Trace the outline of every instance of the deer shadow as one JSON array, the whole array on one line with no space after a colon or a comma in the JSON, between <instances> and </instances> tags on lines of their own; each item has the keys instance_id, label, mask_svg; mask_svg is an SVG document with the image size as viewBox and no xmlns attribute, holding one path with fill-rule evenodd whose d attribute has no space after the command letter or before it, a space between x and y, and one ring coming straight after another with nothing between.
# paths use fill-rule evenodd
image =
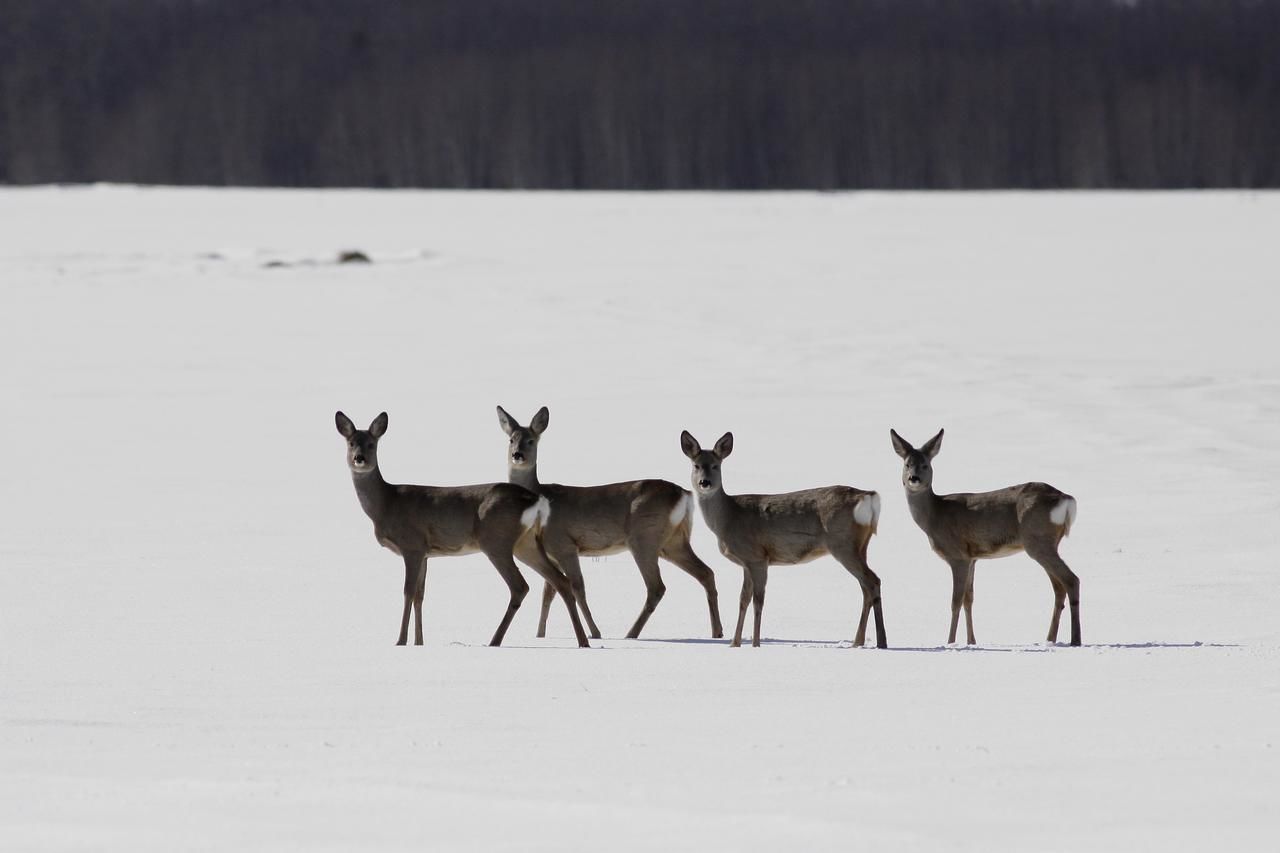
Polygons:
<instances>
[{"instance_id":1,"label":"deer shadow","mask_svg":"<svg viewBox=\"0 0 1280 853\"><path fill-rule=\"evenodd\" d=\"M934 653L1049 653L1059 649L1068 650L1073 648L1088 649L1134 650L1219 648L1240 648L1240 644L1196 641L1184 643L1149 641L1147 642L1084 644L1078 647L1073 647L1064 642L1015 646L953 645L890 647L887 651Z\"/></svg>"},{"instance_id":2,"label":"deer shadow","mask_svg":"<svg viewBox=\"0 0 1280 853\"><path fill-rule=\"evenodd\" d=\"M1065 642L1007 646L946 644L933 646L891 646L886 649L876 649L874 645L856 646L849 640L834 640L762 638L760 645L843 649L848 650L863 649L871 651L930 653L1049 653L1059 649L1066 650L1074 648ZM1079 649L1143 650L1164 649L1241 648L1241 644L1197 641L1180 643L1174 642L1147 641L1145 642L1084 644ZM692 638L639 638L631 642L651 644L692 645L729 645L730 639ZM749 640L744 637L743 646L749 645Z\"/></svg>"}]
</instances>

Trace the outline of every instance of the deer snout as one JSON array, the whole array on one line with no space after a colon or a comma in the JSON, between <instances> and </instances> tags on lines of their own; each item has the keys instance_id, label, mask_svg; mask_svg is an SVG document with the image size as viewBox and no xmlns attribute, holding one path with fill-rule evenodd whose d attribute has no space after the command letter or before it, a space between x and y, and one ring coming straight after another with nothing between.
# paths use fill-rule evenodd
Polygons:
<instances>
[{"instance_id":1,"label":"deer snout","mask_svg":"<svg viewBox=\"0 0 1280 853\"><path fill-rule=\"evenodd\" d=\"M709 489L712 484L710 480L706 479L701 479L698 484L700 488L705 489Z\"/></svg>"},{"instance_id":2,"label":"deer snout","mask_svg":"<svg viewBox=\"0 0 1280 853\"><path fill-rule=\"evenodd\" d=\"M361 454L356 454L353 458L353 462L357 465L364 465L366 462L366 457Z\"/></svg>"},{"instance_id":3,"label":"deer snout","mask_svg":"<svg viewBox=\"0 0 1280 853\"><path fill-rule=\"evenodd\" d=\"M522 463L525 461L525 457L523 453L516 451L511 454L511 458L513 462L518 463Z\"/></svg>"},{"instance_id":4,"label":"deer snout","mask_svg":"<svg viewBox=\"0 0 1280 853\"><path fill-rule=\"evenodd\" d=\"M920 478L914 474L908 476L907 481L910 484L914 485L920 483Z\"/></svg>"}]
</instances>

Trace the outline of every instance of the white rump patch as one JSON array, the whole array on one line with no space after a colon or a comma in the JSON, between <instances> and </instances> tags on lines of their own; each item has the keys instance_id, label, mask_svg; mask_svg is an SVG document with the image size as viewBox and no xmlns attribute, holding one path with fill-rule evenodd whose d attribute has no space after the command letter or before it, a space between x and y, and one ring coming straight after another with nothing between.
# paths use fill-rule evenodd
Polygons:
<instances>
[{"instance_id":1,"label":"white rump patch","mask_svg":"<svg viewBox=\"0 0 1280 853\"><path fill-rule=\"evenodd\" d=\"M670 515L670 521L672 525L678 527L690 516L692 509L692 497L687 493L683 493L681 497L673 509Z\"/></svg>"},{"instance_id":2,"label":"white rump patch","mask_svg":"<svg viewBox=\"0 0 1280 853\"><path fill-rule=\"evenodd\" d=\"M526 530L536 525L540 527L545 526L549 518L551 511L551 507L549 501L544 497L539 497L538 501L524 512L521 517L521 522Z\"/></svg>"},{"instance_id":3,"label":"white rump patch","mask_svg":"<svg viewBox=\"0 0 1280 853\"><path fill-rule=\"evenodd\" d=\"M1074 498L1066 498L1061 501L1051 510L1049 515L1050 521L1056 525L1063 526L1066 534L1069 534L1071 527L1075 520L1077 509L1077 505Z\"/></svg>"},{"instance_id":4,"label":"white rump patch","mask_svg":"<svg viewBox=\"0 0 1280 853\"><path fill-rule=\"evenodd\" d=\"M854 509L854 521L863 526L877 527L881 508L880 496L874 491L861 497Z\"/></svg>"}]
</instances>

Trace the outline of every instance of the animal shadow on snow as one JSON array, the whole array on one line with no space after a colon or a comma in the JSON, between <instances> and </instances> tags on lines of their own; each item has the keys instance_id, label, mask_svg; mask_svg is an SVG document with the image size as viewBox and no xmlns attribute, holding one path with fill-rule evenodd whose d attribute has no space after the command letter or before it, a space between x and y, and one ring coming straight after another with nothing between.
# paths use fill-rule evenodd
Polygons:
<instances>
[{"instance_id":1,"label":"animal shadow on snow","mask_svg":"<svg viewBox=\"0 0 1280 853\"><path fill-rule=\"evenodd\" d=\"M1053 651L1057 648L1070 649L1070 644L1065 642L1053 643L1043 642L1036 644L1001 646L999 645L949 645L902 647L891 647L886 651L935 653L1044 653ZM1111 650L1195 649L1202 648L1240 648L1239 644L1195 641L1186 643L1156 642L1111 643L1084 644L1076 648L1084 649Z\"/></svg>"},{"instance_id":2,"label":"animal shadow on snow","mask_svg":"<svg viewBox=\"0 0 1280 853\"><path fill-rule=\"evenodd\" d=\"M923 653L965 653L969 654L988 653L1047 653L1059 648L1066 650L1073 648L1067 642L1019 645L981 645L891 646L887 649L876 649L870 645L862 647L869 651ZM1240 644L1196 641L1182 643L1148 642L1084 644L1078 649L1112 650L1130 650L1240 648ZM688 638L675 637L671 638L642 638L623 640L628 644L637 643L641 646L604 646L595 648L618 650L634 649L645 646L682 645L699 645L728 646L730 639ZM855 648L850 640L761 638L761 646L821 648L848 650ZM487 644L455 641L448 644L454 646L488 648ZM510 648L547 650L548 646L534 645L509 645Z\"/></svg>"},{"instance_id":3,"label":"animal shadow on snow","mask_svg":"<svg viewBox=\"0 0 1280 853\"><path fill-rule=\"evenodd\" d=\"M790 639L761 637L761 646L827 647L834 648L842 647L852 649L852 643L848 640ZM638 638L635 642L663 645L667 644L684 645L710 645L729 646L730 638L711 639L707 638L680 638Z\"/></svg>"}]
</instances>

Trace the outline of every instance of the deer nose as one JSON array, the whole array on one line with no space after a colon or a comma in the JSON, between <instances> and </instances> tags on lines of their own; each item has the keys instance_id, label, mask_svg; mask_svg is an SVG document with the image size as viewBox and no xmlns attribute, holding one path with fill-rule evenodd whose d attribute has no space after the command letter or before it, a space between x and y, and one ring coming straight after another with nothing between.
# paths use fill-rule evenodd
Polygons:
<instances>
[{"instance_id":1,"label":"deer nose","mask_svg":"<svg viewBox=\"0 0 1280 853\"><path fill-rule=\"evenodd\" d=\"M913 475L908 477L908 483L914 484L920 482L920 477Z\"/></svg>"},{"instance_id":2,"label":"deer nose","mask_svg":"<svg viewBox=\"0 0 1280 853\"><path fill-rule=\"evenodd\" d=\"M525 460L525 455L519 452L512 453L512 461L519 463Z\"/></svg>"},{"instance_id":3,"label":"deer nose","mask_svg":"<svg viewBox=\"0 0 1280 853\"><path fill-rule=\"evenodd\" d=\"M357 454L353 459L353 460L357 465L361 465L365 464L366 458L362 455Z\"/></svg>"},{"instance_id":4,"label":"deer nose","mask_svg":"<svg viewBox=\"0 0 1280 853\"><path fill-rule=\"evenodd\" d=\"M709 488L711 485L711 481L707 480L708 479L704 479L699 481L700 488Z\"/></svg>"}]
</instances>

